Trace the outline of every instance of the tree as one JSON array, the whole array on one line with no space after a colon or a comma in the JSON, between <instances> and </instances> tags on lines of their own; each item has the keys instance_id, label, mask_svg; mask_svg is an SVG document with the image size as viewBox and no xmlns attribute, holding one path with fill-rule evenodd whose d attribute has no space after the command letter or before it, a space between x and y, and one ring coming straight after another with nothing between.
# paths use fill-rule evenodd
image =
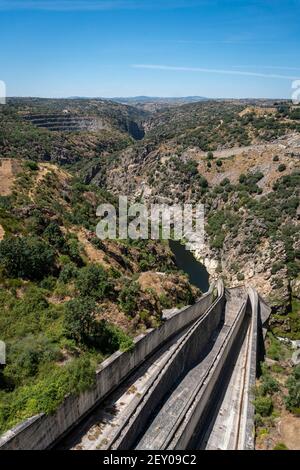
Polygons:
<instances>
[{"instance_id":1,"label":"tree","mask_svg":"<svg viewBox=\"0 0 300 470\"><path fill-rule=\"evenodd\" d=\"M200 175L199 176L198 180L199 182L199 186L203 188L207 188L208 186L208 182L206 178L204 176Z\"/></svg>"},{"instance_id":2,"label":"tree","mask_svg":"<svg viewBox=\"0 0 300 470\"><path fill-rule=\"evenodd\" d=\"M286 165L284 164L280 164L278 167L278 171L281 172L282 172L286 170Z\"/></svg>"},{"instance_id":3,"label":"tree","mask_svg":"<svg viewBox=\"0 0 300 470\"><path fill-rule=\"evenodd\" d=\"M34 161L33 161L30 160L25 162L25 167L31 170L32 171L38 171L39 169L39 168L38 164Z\"/></svg>"},{"instance_id":4,"label":"tree","mask_svg":"<svg viewBox=\"0 0 300 470\"><path fill-rule=\"evenodd\" d=\"M137 299L140 292L140 288L139 284L135 282L131 282L126 284L120 293L119 298L120 305L123 311L133 317L135 316L137 307Z\"/></svg>"},{"instance_id":5,"label":"tree","mask_svg":"<svg viewBox=\"0 0 300 470\"><path fill-rule=\"evenodd\" d=\"M94 264L92 264L81 269L78 273L76 282L76 286L81 296L87 296L92 297L97 300L100 300L110 296L113 292L113 286L110 280L108 275L102 266Z\"/></svg>"},{"instance_id":6,"label":"tree","mask_svg":"<svg viewBox=\"0 0 300 470\"><path fill-rule=\"evenodd\" d=\"M131 338L127 336L124 332L114 325L112 325L103 320L97 321L96 317L97 311L96 303L93 300L86 298L79 298L69 301L66 306L66 310L64 320L64 332L67 337L74 340L78 345L91 345L96 347L101 350L104 354L111 354L120 348L123 350L127 350L133 347L133 342Z\"/></svg>"},{"instance_id":7,"label":"tree","mask_svg":"<svg viewBox=\"0 0 300 470\"><path fill-rule=\"evenodd\" d=\"M288 379L286 384L288 389L288 395L285 400L287 409L291 411L293 411L300 408L300 365L299 365L294 368L292 375L288 378Z\"/></svg>"},{"instance_id":8,"label":"tree","mask_svg":"<svg viewBox=\"0 0 300 470\"><path fill-rule=\"evenodd\" d=\"M265 417L270 415L272 411L273 407L272 399L270 397L266 396L264 397L258 397L254 402L255 408L257 413L260 415Z\"/></svg>"},{"instance_id":9,"label":"tree","mask_svg":"<svg viewBox=\"0 0 300 470\"><path fill-rule=\"evenodd\" d=\"M93 300L86 298L78 298L68 302L66 305L66 310L64 320L64 332L67 337L76 341L76 343L81 344L92 342L97 332L97 324L95 318L96 305Z\"/></svg>"},{"instance_id":10,"label":"tree","mask_svg":"<svg viewBox=\"0 0 300 470\"><path fill-rule=\"evenodd\" d=\"M19 277L32 280L39 280L51 273L55 267L55 255L53 249L42 240L35 237L15 237L17 238L9 237L11 238L6 238L0 242L0 263L4 268L9 277Z\"/></svg>"},{"instance_id":11,"label":"tree","mask_svg":"<svg viewBox=\"0 0 300 470\"><path fill-rule=\"evenodd\" d=\"M44 232L44 236L49 242L53 247L60 251L64 249L66 243L62 232L58 224L53 222L51 222L47 227Z\"/></svg>"}]
</instances>

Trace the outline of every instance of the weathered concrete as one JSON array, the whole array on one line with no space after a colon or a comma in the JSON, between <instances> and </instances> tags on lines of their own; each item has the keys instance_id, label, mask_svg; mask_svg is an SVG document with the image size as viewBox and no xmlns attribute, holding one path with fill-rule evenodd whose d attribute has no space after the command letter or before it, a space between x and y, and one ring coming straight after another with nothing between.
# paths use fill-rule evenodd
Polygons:
<instances>
[{"instance_id":1,"label":"weathered concrete","mask_svg":"<svg viewBox=\"0 0 300 470\"><path fill-rule=\"evenodd\" d=\"M245 366L247 369L246 382L244 388L244 393L242 398L244 401L244 414L243 418L245 421L241 430L239 446L240 448L249 450L254 449L255 439L254 419L255 409L253 402L254 398L254 389L256 380L258 360L259 334L262 335L262 331L259 326L260 322L265 323L268 317L266 308L264 311L265 314L263 320L261 320L261 303L256 290L249 288L248 293L252 312L250 329L249 334L249 344L247 362ZM268 313L270 314L270 308Z\"/></svg>"},{"instance_id":2,"label":"weathered concrete","mask_svg":"<svg viewBox=\"0 0 300 470\"><path fill-rule=\"evenodd\" d=\"M109 447L113 449L129 449L135 442L139 434L147 422L151 414L176 381L196 362L208 343L221 321L223 310L224 300L223 290L221 290L217 299L211 307L207 311L190 329L184 337L173 354L168 360L144 395L142 396L139 404L128 418L126 425L118 432Z\"/></svg>"},{"instance_id":3,"label":"weathered concrete","mask_svg":"<svg viewBox=\"0 0 300 470\"><path fill-rule=\"evenodd\" d=\"M227 375L232 368L231 366L241 346L247 326L247 300L245 300L236 315L236 318L228 329L225 339L222 341L218 351L213 362L207 371L206 376L195 391L194 395L191 399L189 408L179 425L177 425L176 433L173 432L172 439L169 438L168 449L181 449L194 448L195 431L207 427L207 416L209 416L211 409L214 409L216 401Z\"/></svg>"},{"instance_id":4,"label":"weathered concrete","mask_svg":"<svg viewBox=\"0 0 300 470\"><path fill-rule=\"evenodd\" d=\"M162 397L162 405L157 414L140 440L136 448L139 449L163 449L168 448L169 442L171 442L181 423L189 412L190 406L197 394L200 387L203 386L207 378L207 371L210 369L219 353L221 348L236 317L236 310L239 304L243 303L243 298L236 300L236 309L230 309L228 301L225 311L224 319L220 323L198 359L190 369L186 369L184 377L177 383L165 401Z\"/></svg>"},{"instance_id":5,"label":"weathered concrete","mask_svg":"<svg viewBox=\"0 0 300 470\"><path fill-rule=\"evenodd\" d=\"M125 426L129 418L141 401L141 399L149 388L162 368L166 363L175 351L189 328L188 327L174 337L155 353L151 356L112 393L103 401L73 430L61 441L56 446L57 449L76 449L91 450L95 449L104 450L108 447L116 435L116 431L120 433L121 429Z\"/></svg>"},{"instance_id":6,"label":"weathered concrete","mask_svg":"<svg viewBox=\"0 0 300 470\"><path fill-rule=\"evenodd\" d=\"M212 288L198 303L181 311L166 312L165 320L159 329L149 331L135 340L135 350L125 353L117 352L101 365L96 375L96 387L78 396L68 396L53 416L39 415L28 420L5 435L0 441L0 449L41 449L51 447L67 433L74 428L62 448L71 448L75 446L92 449L126 449L130 448L163 449L210 448L235 449L254 449L254 412L252 390L255 381L260 348L263 338L262 329L270 313L268 305L260 298L255 290L239 288L226 290L224 295L224 285L219 282L216 301ZM106 407L111 408L111 413L106 411Z\"/></svg>"},{"instance_id":7,"label":"weathered concrete","mask_svg":"<svg viewBox=\"0 0 300 470\"><path fill-rule=\"evenodd\" d=\"M72 395L68 396L54 414L50 415L41 414L25 421L3 435L0 439L0 450L7 450L12 449L39 450L49 448L68 431L73 427L103 399L117 387L121 384L123 380L139 366L152 354L175 334L190 325L206 311L213 301L213 286L196 304L172 315L157 329L151 329L145 334L134 339L135 347L133 351L123 352L118 351L101 364L96 373L96 384L94 388L76 396Z\"/></svg>"}]
</instances>

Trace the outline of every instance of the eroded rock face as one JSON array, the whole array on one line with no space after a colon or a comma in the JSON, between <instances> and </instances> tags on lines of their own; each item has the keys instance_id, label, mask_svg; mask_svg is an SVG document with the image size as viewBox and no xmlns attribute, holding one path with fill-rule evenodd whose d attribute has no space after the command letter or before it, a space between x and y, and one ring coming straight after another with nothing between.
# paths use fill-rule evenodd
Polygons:
<instances>
[{"instance_id":1,"label":"eroded rock face","mask_svg":"<svg viewBox=\"0 0 300 470\"><path fill-rule=\"evenodd\" d=\"M300 299L300 279L298 276L298 278L291 281L291 290L292 296L298 298L296 299Z\"/></svg>"},{"instance_id":2,"label":"eroded rock face","mask_svg":"<svg viewBox=\"0 0 300 470\"><path fill-rule=\"evenodd\" d=\"M286 227L295 226L295 214L287 211L279 227L270 230L274 221L280 217L280 210L276 206L277 202L284 206L278 195L286 192L286 188L279 189L275 198L276 185L281 178L289 178L295 172L299 171L299 159L294 156L299 154L299 135L294 131L289 134L267 142L253 141L252 145L231 147L227 144L215 150L213 158L209 160L206 152L194 145L184 148L178 145L176 138L169 138L163 133L159 142L147 140L147 134L143 143L122 151L116 160L112 162L105 175L105 186L116 195L125 194L131 200L142 199L148 204L155 203L173 204L202 202L205 206L206 224L210 217L219 212L226 212L224 222L214 231L215 240L223 230L224 238L216 243L211 234L207 233L204 251L195 254L200 262L204 264L212 280L220 276L224 276L229 286L236 286L242 284L253 285L269 301L276 313L285 313L290 305L291 295L291 287L288 282L295 275L287 272L287 266L291 252L297 253L297 237L292 235L289 240L281 235ZM259 175L253 187L239 188L241 175ZM293 209L296 202L295 186L290 186L286 202ZM100 173L95 175L93 182L102 185L104 181ZM236 222L232 223L226 221L228 211ZM269 205L262 206L265 199L270 201ZM299 288L296 283L294 288L299 296ZM279 172L279 161L282 167Z\"/></svg>"},{"instance_id":3,"label":"eroded rock face","mask_svg":"<svg viewBox=\"0 0 300 470\"><path fill-rule=\"evenodd\" d=\"M2 226L0 224L0 240L1 242L4 238L5 232Z\"/></svg>"},{"instance_id":4,"label":"eroded rock face","mask_svg":"<svg viewBox=\"0 0 300 470\"><path fill-rule=\"evenodd\" d=\"M220 275L224 277L229 285L233 287L243 285L255 287L265 299L266 298L275 312L281 314L285 313L290 303L290 289L286 267L275 274L272 274L272 267L274 260L271 255L272 248L266 239L258 251L251 254L241 254L239 249L240 245L230 244L228 243L225 249L220 252L213 250L206 244L204 252L195 252L196 257L206 268L210 276L210 280L216 280ZM282 260L284 252L277 247L277 255L282 257L276 259Z\"/></svg>"}]
</instances>

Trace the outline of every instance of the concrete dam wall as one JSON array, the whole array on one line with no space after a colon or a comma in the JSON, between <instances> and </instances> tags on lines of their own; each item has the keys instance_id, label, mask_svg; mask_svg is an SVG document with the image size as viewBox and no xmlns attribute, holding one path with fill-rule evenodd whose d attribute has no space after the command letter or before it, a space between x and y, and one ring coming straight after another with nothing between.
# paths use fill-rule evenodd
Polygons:
<instances>
[{"instance_id":1,"label":"concrete dam wall","mask_svg":"<svg viewBox=\"0 0 300 470\"><path fill-rule=\"evenodd\" d=\"M5 434L0 440L0 449L45 449L49 448L94 450L137 449L155 450L164 449L254 449L254 412L252 391L255 383L259 350L263 336L263 326L270 313L269 307L252 288L241 288L225 289L222 282L218 281L216 288L212 288L194 305L181 310L166 313L162 326L136 338L134 351L117 352L101 364L96 373L96 384L93 389L78 396L69 395L54 414L47 416L43 414L30 418Z\"/></svg>"},{"instance_id":2,"label":"concrete dam wall","mask_svg":"<svg viewBox=\"0 0 300 470\"><path fill-rule=\"evenodd\" d=\"M169 315L159 328L150 330L145 334L134 339L135 347L133 351L115 353L102 363L96 373L96 384L94 388L77 396L69 395L55 413L50 415L41 414L28 419L3 435L0 439L0 450L15 449L40 450L49 448L60 438L73 427L103 399L106 395L110 393L135 369L150 355L174 335L189 325L206 312L213 300L213 289L211 289L195 304L179 312Z\"/></svg>"}]
</instances>

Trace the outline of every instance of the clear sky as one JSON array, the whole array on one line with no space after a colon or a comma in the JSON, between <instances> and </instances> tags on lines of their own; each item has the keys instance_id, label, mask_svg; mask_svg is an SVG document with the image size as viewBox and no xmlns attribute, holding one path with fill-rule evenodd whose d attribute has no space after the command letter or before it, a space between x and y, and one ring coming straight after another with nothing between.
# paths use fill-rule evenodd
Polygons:
<instances>
[{"instance_id":1,"label":"clear sky","mask_svg":"<svg viewBox=\"0 0 300 470\"><path fill-rule=\"evenodd\" d=\"M178 96L197 95L209 97L291 97L292 80L300 78L300 0L124 0L54 0L50 1L36 0L28 1L0 0L0 32L1 48L0 79L6 82L8 96L32 96L55 97L82 96Z\"/></svg>"}]
</instances>

